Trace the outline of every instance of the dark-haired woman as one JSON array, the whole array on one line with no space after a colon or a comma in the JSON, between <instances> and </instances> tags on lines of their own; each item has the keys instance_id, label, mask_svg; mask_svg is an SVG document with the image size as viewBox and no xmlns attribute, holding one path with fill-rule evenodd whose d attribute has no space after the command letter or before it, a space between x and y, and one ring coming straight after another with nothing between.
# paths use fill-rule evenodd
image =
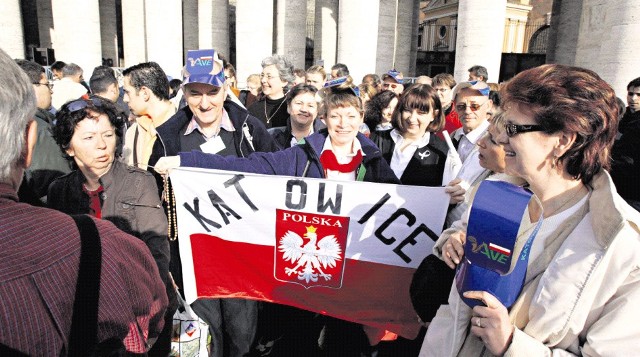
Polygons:
<instances>
[{"instance_id":1,"label":"dark-haired woman","mask_svg":"<svg viewBox=\"0 0 640 357\"><path fill-rule=\"evenodd\" d=\"M69 160L76 169L70 173L55 180L49 187L47 203L50 207L69 214L88 214L111 221L121 230L139 238L148 246L156 262L160 275L166 286L170 304L165 319L165 329L150 354L155 355L165 355L169 352L172 317L177 306L173 286L170 282L168 270L169 262L169 246L167 236L167 221L158 196L155 180L150 173L127 165L117 160L115 156L117 139L122 137L123 123L112 103L97 97L87 99L80 99L66 103L56 115L57 124L53 128L53 135L64 156Z\"/></svg>"},{"instance_id":2,"label":"dark-haired woman","mask_svg":"<svg viewBox=\"0 0 640 357\"><path fill-rule=\"evenodd\" d=\"M425 186L442 186L443 174L448 151L448 147L444 140L434 135L444 124L444 116L437 93L430 85L413 85L400 98L399 102L392 115L393 130L372 132L371 137L372 141L382 143L381 147L382 155L403 184Z\"/></svg>"},{"instance_id":3,"label":"dark-haired woman","mask_svg":"<svg viewBox=\"0 0 640 357\"><path fill-rule=\"evenodd\" d=\"M391 91L385 90L374 95L366 104L364 118L364 122L371 132L369 136L380 149L384 152L388 150L388 148L383 146L387 143L378 139L381 133L390 131L393 127L392 122L392 115L398 103L399 98L397 94Z\"/></svg>"},{"instance_id":4,"label":"dark-haired woman","mask_svg":"<svg viewBox=\"0 0 640 357\"><path fill-rule=\"evenodd\" d=\"M617 132L617 105L614 90L595 73L585 69L560 65L544 65L520 73L501 88L502 106L506 111L505 131L496 140L504 146L506 172L525 180L542 205L533 199L525 211L519 234L523 235L533 230L539 219L544 218L531 247L526 278L521 293L509 310L491 293L484 291L466 291L463 296L483 302L472 309L463 303L454 284L448 304L441 306L429 327L422 350L423 355L448 356L522 356L526 355L545 356L624 356L637 354L640 328L636 320L640 313L637 302L640 294L640 215L618 195L607 171L610 165L610 150ZM464 233L451 237L442 247L442 254L455 262L461 262L465 237Z\"/></svg>"}]
</instances>

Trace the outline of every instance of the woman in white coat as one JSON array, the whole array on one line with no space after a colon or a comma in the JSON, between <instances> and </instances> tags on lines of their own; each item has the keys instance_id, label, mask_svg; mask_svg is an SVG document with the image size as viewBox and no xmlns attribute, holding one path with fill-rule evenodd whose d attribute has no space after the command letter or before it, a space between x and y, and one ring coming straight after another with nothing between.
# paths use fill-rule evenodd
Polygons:
<instances>
[{"instance_id":1,"label":"woman in white coat","mask_svg":"<svg viewBox=\"0 0 640 357\"><path fill-rule=\"evenodd\" d=\"M421 355L428 356L548 356L552 355L613 356L637 355L640 338L640 326L636 320L640 313L640 215L617 194L607 170L610 164L610 149L617 131L616 97L612 88L592 71L560 65L544 65L520 73L506 84L501 91L506 116L505 133L497 137L506 152L506 172L524 179L542 204L530 203L525 211L520 233L530 230L540 218L544 219L532 246L524 285L514 305L507 309L496 297L485 291L466 291L464 297L484 302L472 309L463 303L454 284L447 305L442 305L428 329ZM461 233L439 243L441 257L449 264L458 264L462 259L465 234Z\"/></svg>"}]
</instances>

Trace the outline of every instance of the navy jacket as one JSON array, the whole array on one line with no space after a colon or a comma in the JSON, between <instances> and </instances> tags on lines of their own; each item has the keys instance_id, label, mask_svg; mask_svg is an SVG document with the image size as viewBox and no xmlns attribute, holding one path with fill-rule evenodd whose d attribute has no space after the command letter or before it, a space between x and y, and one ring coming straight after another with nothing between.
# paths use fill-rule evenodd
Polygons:
<instances>
[{"instance_id":1,"label":"navy jacket","mask_svg":"<svg viewBox=\"0 0 640 357\"><path fill-rule=\"evenodd\" d=\"M277 144L281 149L285 149L292 146L291 141L293 137L291 126L291 121L289 118L285 127L274 127L269 129L269 134L273 137ZM316 133L327 126L319 119L315 119L313 123L313 132Z\"/></svg>"},{"instance_id":2,"label":"navy jacket","mask_svg":"<svg viewBox=\"0 0 640 357\"><path fill-rule=\"evenodd\" d=\"M225 101L224 106L235 129L234 136L235 138L236 150L241 156L246 157L255 151L277 151L278 147L262 123L237 104L230 101ZM188 125L191 120L193 115L188 106L179 110L166 122L157 128L157 132L158 138L155 143L149 161L149 165L153 166L162 156L175 156L181 151L180 142L180 133L183 128Z\"/></svg>"},{"instance_id":3,"label":"navy jacket","mask_svg":"<svg viewBox=\"0 0 640 357\"><path fill-rule=\"evenodd\" d=\"M328 130L324 129L307 137L303 143L277 152L256 152L246 158L225 157L218 155L213 155L195 151L180 153L181 167L196 167L274 175L305 177L324 178L324 170L319 161L319 157L328 134ZM357 137L364 153L363 162L357 170L365 170L363 181L384 183L399 184L400 182L383 158L378 148L367 138L359 132Z\"/></svg>"}]
</instances>

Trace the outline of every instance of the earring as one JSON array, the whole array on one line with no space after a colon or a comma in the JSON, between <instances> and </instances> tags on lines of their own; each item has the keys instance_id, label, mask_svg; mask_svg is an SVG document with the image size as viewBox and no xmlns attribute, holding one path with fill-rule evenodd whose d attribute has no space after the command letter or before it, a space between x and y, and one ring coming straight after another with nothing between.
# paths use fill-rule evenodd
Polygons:
<instances>
[{"instance_id":1,"label":"earring","mask_svg":"<svg viewBox=\"0 0 640 357\"><path fill-rule=\"evenodd\" d=\"M556 168L559 160L559 157L554 154L553 157L552 164L552 168Z\"/></svg>"}]
</instances>

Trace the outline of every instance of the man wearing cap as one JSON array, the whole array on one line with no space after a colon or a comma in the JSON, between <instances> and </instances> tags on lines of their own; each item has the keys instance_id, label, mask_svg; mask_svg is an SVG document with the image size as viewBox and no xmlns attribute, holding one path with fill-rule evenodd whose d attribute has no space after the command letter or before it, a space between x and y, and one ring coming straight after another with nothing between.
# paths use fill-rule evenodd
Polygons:
<instances>
[{"instance_id":1,"label":"man wearing cap","mask_svg":"<svg viewBox=\"0 0 640 357\"><path fill-rule=\"evenodd\" d=\"M132 114L136 116L135 123L127 130L123 153L125 162L129 165L146 169L156 138L156 129L176 113L176 108L169 100L169 84L166 74L156 62L147 62L138 64L123 70L124 80L124 100L128 105Z\"/></svg>"},{"instance_id":2,"label":"man wearing cap","mask_svg":"<svg viewBox=\"0 0 640 357\"><path fill-rule=\"evenodd\" d=\"M457 176L462 182L461 186L468 187L476 182L485 170L480 164L477 142L485 133L489 125L488 119L489 117L488 112L492 105L492 101L489 98L490 87L484 82L480 81L460 82L454 89L452 95L455 109L463 126L452 133L452 139L462 162L462 166ZM454 221L458 220L467 207L467 198L457 205L454 209L450 210L447 216L445 227L450 226Z\"/></svg>"},{"instance_id":3,"label":"man wearing cap","mask_svg":"<svg viewBox=\"0 0 640 357\"><path fill-rule=\"evenodd\" d=\"M403 74L393 69L382 75L382 82L383 90L390 90L399 95L404 91L403 78Z\"/></svg>"},{"instance_id":4,"label":"man wearing cap","mask_svg":"<svg viewBox=\"0 0 640 357\"><path fill-rule=\"evenodd\" d=\"M195 150L229 156L246 157L254 151L274 152L279 149L262 122L250 114L239 105L227 99L227 93L222 63L214 49L188 51L182 87L187 106L181 109L165 123L157 128L158 139L154 145L149 164L154 165L161 157L177 155L180 151L190 151ZM229 356L241 356L248 353L254 340L257 328L258 305L256 301L240 299L200 299L191 304L196 313L209 324L212 338L212 356L223 356L223 351L227 350ZM182 273L177 240L170 241L171 253L170 271L178 287L182 288Z\"/></svg>"}]
</instances>

